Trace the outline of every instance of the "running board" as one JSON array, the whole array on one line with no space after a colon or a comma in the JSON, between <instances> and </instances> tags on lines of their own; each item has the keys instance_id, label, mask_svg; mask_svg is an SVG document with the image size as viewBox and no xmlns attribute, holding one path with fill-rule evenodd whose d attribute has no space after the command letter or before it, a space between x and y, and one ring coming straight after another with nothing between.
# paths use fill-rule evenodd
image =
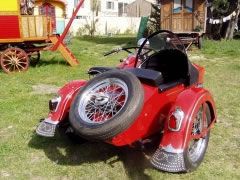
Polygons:
<instances>
[{"instance_id":1,"label":"running board","mask_svg":"<svg viewBox=\"0 0 240 180\"><path fill-rule=\"evenodd\" d=\"M58 47L57 49L61 54L66 61L72 66L76 66L80 64L79 63L75 56L72 53L68 48L63 42L61 42ZM50 36L50 41L54 44L56 44L58 42L58 38L56 36L52 36L51 38Z\"/></svg>"}]
</instances>

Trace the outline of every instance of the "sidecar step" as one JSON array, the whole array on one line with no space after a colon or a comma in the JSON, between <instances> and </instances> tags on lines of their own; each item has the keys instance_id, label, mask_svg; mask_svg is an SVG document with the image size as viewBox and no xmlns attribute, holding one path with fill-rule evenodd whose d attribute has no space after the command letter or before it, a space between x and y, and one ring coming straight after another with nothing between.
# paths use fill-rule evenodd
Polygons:
<instances>
[{"instance_id":1,"label":"sidecar step","mask_svg":"<svg viewBox=\"0 0 240 180\"><path fill-rule=\"evenodd\" d=\"M47 118L46 120L45 120L41 122L40 123L37 128L36 131L37 134L41 136L48 137L54 137L55 135L57 124L57 123L50 122Z\"/></svg>"},{"instance_id":2,"label":"sidecar step","mask_svg":"<svg viewBox=\"0 0 240 180\"><path fill-rule=\"evenodd\" d=\"M158 149L157 149L153 156L151 160L151 164L156 168L163 171L172 172L181 172L186 171L186 170L184 162L183 153L173 153L167 152L164 150L160 148Z\"/></svg>"}]
</instances>

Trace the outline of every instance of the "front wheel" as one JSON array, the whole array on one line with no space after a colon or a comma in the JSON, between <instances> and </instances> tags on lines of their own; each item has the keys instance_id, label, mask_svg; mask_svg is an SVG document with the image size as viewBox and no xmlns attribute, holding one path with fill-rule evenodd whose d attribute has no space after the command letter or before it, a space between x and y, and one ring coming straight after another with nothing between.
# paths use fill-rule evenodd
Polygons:
<instances>
[{"instance_id":1,"label":"front wheel","mask_svg":"<svg viewBox=\"0 0 240 180\"><path fill-rule=\"evenodd\" d=\"M210 135L210 129L205 136L198 139L193 139L193 138L189 141L188 146L184 152L184 158L186 169L187 172L192 171L198 167L202 161L204 157L205 153L207 149L208 144ZM211 118L209 106L205 103L199 108L199 109L196 116L195 117L192 126L191 132L191 136L193 136L200 135L203 131L204 129L208 128L208 127L211 122Z\"/></svg>"}]
</instances>

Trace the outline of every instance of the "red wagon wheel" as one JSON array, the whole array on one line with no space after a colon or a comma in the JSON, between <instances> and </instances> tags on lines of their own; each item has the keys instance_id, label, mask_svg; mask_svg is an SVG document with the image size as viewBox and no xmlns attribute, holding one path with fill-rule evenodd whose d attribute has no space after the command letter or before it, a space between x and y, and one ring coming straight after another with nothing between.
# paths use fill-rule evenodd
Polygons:
<instances>
[{"instance_id":1,"label":"red wagon wheel","mask_svg":"<svg viewBox=\"0 0 240 180\"><path fill-rule=\"evenodd\" d=\"M1 66L4 72L8 73L17 72L25 71L28 69L29 65L29 58L26 52L23 50L19 48L9 48L2 52L0 59L1 65Z\"/></svg>"}]
</instances>

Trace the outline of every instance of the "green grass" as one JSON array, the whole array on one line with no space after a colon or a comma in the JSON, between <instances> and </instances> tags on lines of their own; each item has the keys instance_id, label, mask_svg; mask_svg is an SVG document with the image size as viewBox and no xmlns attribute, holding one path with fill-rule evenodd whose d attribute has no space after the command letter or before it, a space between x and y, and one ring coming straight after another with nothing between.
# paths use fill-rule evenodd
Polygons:
<instances>
[{"instance_id":1,"label":"green grass","mask_svg":"<svg viewBox=\"0 0 240 180\"><path fill-rule=\"evenodd\" d=\"M42 62L35 68L31 67L28 72L9 75L0 72L0 78L1 82L0 91L0 179L118 179L240 179L240 108L239 104L240 100L240 41L227 41L217 42L205 41L204 48L202 51L192 51L190 57L197 63L206 67L205 87L211 91L216 101L218 116L218 122L212 131L209 146L204 160L200 167L194 172L187 174L173 174L160 172L152 168L148 161L148 157L143 152L128 148L116 148L103 143L86 143L82 145L77 145L72 143L66 138L57 137L52 139L37 137L34 132L39 119L46 116L48 112L48 100L55 95L34 94L32 86L42 84L54 85L60 87L69 81L76 79L88 79L87 71L90 67L99 65L106 66L112 66L118 63L118 60L126 56L126 54L120 54L106 58L102 56L104 52L116 47L129 45L135 42L135 39L130 37L112 38L102 38L91 39L74 39L70 47L81 63L79 67L69 67L58 53L54 53L46 52L42 54Z\"/></svg>"}]
</instances>

